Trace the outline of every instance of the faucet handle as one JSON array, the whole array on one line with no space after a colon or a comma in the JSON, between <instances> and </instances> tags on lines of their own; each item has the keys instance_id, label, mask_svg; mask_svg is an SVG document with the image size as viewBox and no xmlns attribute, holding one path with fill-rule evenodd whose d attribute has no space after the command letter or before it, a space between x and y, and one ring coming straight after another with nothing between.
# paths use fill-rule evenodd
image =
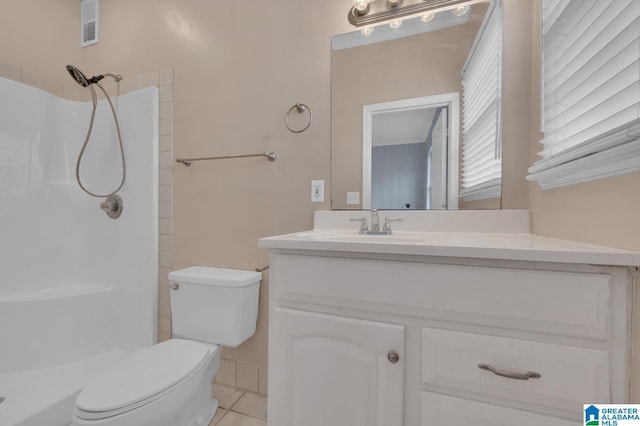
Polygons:
<instances>
[{"instance_id":1,"label":"faucet handle","mask_svg":"<svg viewBox=\"0 0 640 426\"><path fill-rule=\"evenodd\" d=\"M393 222L401 222L404 220L400 218L396 219L385 218L385 222L383 228L383 232L388 232L386 233L391 234L392 232L390 223Z\"/></svg>"},{"instance_id":2,"label":"faucet handle","mask_svg":"<svg viewBox=\"0 0 640 426\"><path fill-rule=\"evenodd\" d=\"M367 219L363 217L364 218L350 218L350 221L353 222L361 222L359 233L362 234L368 231Z\"/></svg>"}]
</instances>

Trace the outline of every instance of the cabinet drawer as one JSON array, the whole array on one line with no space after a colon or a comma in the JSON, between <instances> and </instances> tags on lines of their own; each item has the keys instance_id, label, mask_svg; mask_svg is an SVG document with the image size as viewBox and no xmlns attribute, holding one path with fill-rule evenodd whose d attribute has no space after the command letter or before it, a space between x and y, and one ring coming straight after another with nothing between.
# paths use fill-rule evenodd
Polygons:
<instances>
[{"instance_id":1,"label":"cabinet drawer","mask_svg":"<svg viewBox=\"0 0 640 426\"><path fill-rule=\"evenodd\" d=\"M553 408L569 413L579 413L584 403L595 401L601 403L610 403L609 357L606 351L491 336L444 330L422 328L422 382L435 389L442 387L527 403L542 410ZM497 370L516 373L537 372L541 377L524 380L502 377L479 367L480 364L490 365Z\"/></svg>"},{"instance_id":2,"label":"cabinet drawer","mask_svg":"<svg viewBox=\"0 0 640 426\"><path fill-rule=\"evenodd\" d=\"M395 314L408 315L458 322L477 324L604 340L609 338L610 298L612 277L608 274L550 271L539 270L387 261L283 254L278 256L276 301L288 300L348 308L366 309Z\"/></svg>"},{"instance_id":3,"label":"cabinet drawer","mask_svg":"<svg viewBox=\"0 0 640 426\"><path fill-rule=\"evenodd\" d=\"M474 401L423 391L421 395L421 426L438 426L442 425L453 426L575 426L581 425L580 421L573 421L497 406L490 404ZM582 411L582 406L576 413L576 418L580 418Z\"/></svg>"}]
</instances>

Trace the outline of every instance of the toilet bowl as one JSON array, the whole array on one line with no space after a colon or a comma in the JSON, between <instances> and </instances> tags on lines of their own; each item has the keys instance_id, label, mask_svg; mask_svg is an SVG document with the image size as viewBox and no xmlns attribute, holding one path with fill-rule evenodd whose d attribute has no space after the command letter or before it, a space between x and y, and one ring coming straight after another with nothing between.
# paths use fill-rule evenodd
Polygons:
<instances>
[{"instance_id":1,"label":"toilet bowl","mask_svg":"<svg viewBox=\"0 0 640 426\"><path fill-rule=\"evenodd\" d=\"M194 267L170 273L169 278L172 284L171 303L174 320L173 335L177 335L175 324L181 325L180 336L141 350L115 365L86 386L77 397L71 426L207 426L214 416L219 403L211 397L211 381L220 366L220 344L227 346L236 346L255 333L260 273L212 268Z\"/></svg>"},{"instance_id":2,"label":"toilet bowl","mask_svg":"<svg viewBox=\"0 0 640 426\"><path fill-rule=\"evenodd\" d=\"M217 409L217 402L211 398L211 379L219 367L220 359L220 347L181 339L172 339L142 350L127 358L104 373L85 388L77 398L72 425L99 425L103 426L146 425L187 426L207 425ZM204 392L205 397L197 397Z\"/></svg>"}]
</instances>

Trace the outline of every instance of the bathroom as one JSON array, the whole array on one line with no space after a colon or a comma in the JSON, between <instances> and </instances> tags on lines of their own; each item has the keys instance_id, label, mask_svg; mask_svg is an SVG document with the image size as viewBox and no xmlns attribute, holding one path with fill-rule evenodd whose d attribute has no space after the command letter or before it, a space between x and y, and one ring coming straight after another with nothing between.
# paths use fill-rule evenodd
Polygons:
<instances>
[{"instance_id":1,"label":"bathroom","mask_svg":"<svg viewBox=\"0 0 640 426\"><path fill-rule=\"evenodd\" d=\"M268 251L257 246L258 238L312 229L314 210L331 210L332 152L331 37L354 29L345 19L350 1L328 0L321 3L304 0L280 0L247 4L239 2L188 2L103 0L100 4L99 43L84 49L79 46L79 1L54 0L30 2L7 0L0 18L0 62L25 70L25 78L43 79L49 86L76 89L63 67L72 63L91 75L112 71L132 78L154 74L160 88L172 86L170 98L160 98L172 103L171 111L160 110L159 199L158 341L167 340L171 327L167 272L198 264L248 270L268 265ZM530 209L532 233L625 249L640 250L640 225L638 221L640 172L633 173L562 188L542 191L536 183L525 181L527 167L533 163L539 150L535 105L525 104L512 112L525 121L511 138L520 144L510 152L505 144L501 208L506 209ZM219 380L264 396L267 384L267 308L269 271L263 273L260 313L256 334L238 349L224 349ZM243 154L268 151L278 152L277 162L253 159L216 162L188 168L174 162L179 157ZM295 103L304 103L313 109L313 124L303 133L288 132L282 118ZM325 180L324 202L310 203L310 181ZM531 97L533 76L506 82ZM640 371L636 364L632 370L632 401L640 401ZM0 75L11 74L12 70L0 69Z\"/></svg>"}]
</instances>

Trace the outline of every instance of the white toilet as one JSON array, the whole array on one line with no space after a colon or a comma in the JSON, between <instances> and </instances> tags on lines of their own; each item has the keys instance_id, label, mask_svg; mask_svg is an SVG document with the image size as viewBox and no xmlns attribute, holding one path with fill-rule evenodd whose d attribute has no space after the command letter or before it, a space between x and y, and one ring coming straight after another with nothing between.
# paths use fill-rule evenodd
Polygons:
<instances>
[{"instance_id":1,"label":"white toilet","mask_svg":"<svg viewBox=\"0 0 640 426\"><path fill-rule=\"evenodd\" d=\"M220 345L235 347L254 334L257 320L259 289L261 273L247 271L201 267L191 268L170 272L173 339L141 350L115 365L86 386L78 395L71 425L120 426L207 426L217 410L218 401L211 397L211 381L220 366Z\"/></svg>"}]
</instances>

